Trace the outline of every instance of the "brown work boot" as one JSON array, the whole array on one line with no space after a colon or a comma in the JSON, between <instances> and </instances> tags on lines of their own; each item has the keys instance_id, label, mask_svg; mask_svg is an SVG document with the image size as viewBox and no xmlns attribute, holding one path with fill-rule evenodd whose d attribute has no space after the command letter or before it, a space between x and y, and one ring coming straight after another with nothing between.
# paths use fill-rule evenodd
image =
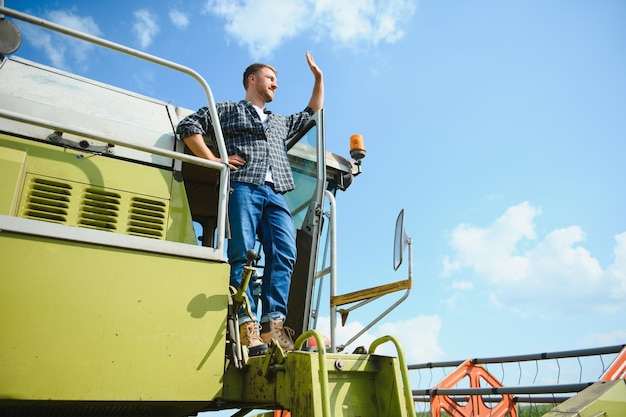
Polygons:
<instances>
[{"instance_id":1,"label":"brown work boot","mask_svg":"<svg viewBox=\"0 0 626 417\"><path fill-rule=\"evenodd\" d=\"M294 343L292 336L296 333L293 329L283 326L283 320L272 320L268 322L262 323L261 338L267 345L272 339L276 340L283 350L288 351L294 351Z\"/></svg>"},{"instance_id":2,"label":"brown work boot","mask_svg":"<svg viewBox=\"0 0 626 417\"><path fill-rule=\"evenodd\" d=\"M259 326L258 322L254 321L249 321L240 325L239 330L240 334L240 338L241 344L248 347L248 352L250 356L255 356L264 354L267 350L267 346L261 338L259 334Z\"/></svg>"}]
</instances>

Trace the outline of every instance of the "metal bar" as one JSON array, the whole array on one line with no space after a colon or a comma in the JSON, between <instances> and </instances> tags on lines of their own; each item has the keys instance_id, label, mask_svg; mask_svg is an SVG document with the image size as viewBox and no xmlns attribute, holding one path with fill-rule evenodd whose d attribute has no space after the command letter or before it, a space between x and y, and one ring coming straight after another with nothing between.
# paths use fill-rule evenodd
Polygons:
<instances>
[{"instance_id":1,"label":"metal bar","mask_svg":"<svg viewBox=\"0 0 626 417\"><path fill-rule=\"evenodd\" d=\"M406 280L398 281L348 293L337 296L331 297L331 305L340 306L364 300L368 300L373 298L377 298L388 294L410 288L412 281L409 279Z\"/></svg>"},{"instance_id":2,"label":"metal bar","mask_svg":"<svg viewBox=\"0 0 626 417\"><path fill-rule=\"evenodd\" d=\"M316 183L313 195L308 204L308 209L311 213L306 216L310 219L304 227L309 227L308 233L311 237L311 256L309 262L304 301L304 317L300 331L304 332L310 328L311 323L312 305L315 281L318 264L318 257L321 221L323 216L324 196L326 180L326 162L324 108L322 108L314 113L308 126L313 123L317 126L316 131L316 158L315 162L316 174Z\"/></svg>"},{"instance_id":3,"label":"metal bar","mask_svg":"<svg viewBox=\"0 0 626 417\"><path fill-rule=\"evenodd\" d=\"M568 358L584 356L589 356L618 353L623 349L626 345L615 345L610 346L594 348L533 354L495 357L479 358L473 359L473 364L506 363L564 358ZM419 364L409 365L409 370L418 369L424 369L448 367L453 367L458 366L464 362L464 360L454 361L432 362Z\"/></svg>"},{"instance_id":4,"label":"metal bar","mask_svg":"<svg viewBox=\"0 0 626 417\"><path fill-rule=\"evenodd\" d=\"M515 397L515 403L534 404L532 403L541 404L559 404L564 402L573 397L569 396L553 396L539 397L523 396Z\"/></svg>"},{"instance_id":5,"label":"metal bar","mask_svg":"<svg viewBox=\"0 0 626 417\"><path fill-rule=\"evenodd\" d=\"M315 277L316 279L324 277L324 276L329 274L331 271L331 267L327 267L319 271L315 274ZM325 261L324 262L325 264Z\"/></svg>"},{"instance_id":6,"label":"metal bar","mask_svg":"<svg viewBox=\"0 0 626 417\"><path fill-rule=\"evenodd\" d=\"M316 299L316 304L315 306L312 326L309 326L313 329L317 329L317 319L319 318L319 314L323 291L324 277L332 272L333 264L317 272L314 277L317 280L319 280L317 285L318 289L318 293ZM330 232L326 232L326 241L324 245L324 254L323 259L320 265L322 266L326 265L329 254L330 246ZM329 190L326 190L324 194L329 193L334 196ZM323 214L328 216L330 222L330 213L326 214L327 213ZM332 353L335 353L334 350L331 350ZM321 231L320 234L324 234Z\"/></svg>"},{"instance_id":7,"label":"metal bar","mask_svg":"<svg viewBox=\"0 0 626 417\"><path fill-rule=\"evenodd\" d=\"M514 401L517 403L522 403L526 404L530 403L545 404L559 404L571 398L571 396L525 396L514 397ZM502 401L502 396L481 396L484 403L498 403ZM449 396L452 400L458 403L466 402L470 402L470 396ZM431 396L421 395L413 397L414 402L421 402L425 403L430 402Z\"/></svg>"},{"instance_id":8,"label":"metal bar","mask_svg":"<svg viewBox=\"0 0 626 417\"><path fill-rule=\"evenodd\" d=\"M144 145L118 139L112 139L107 136L99 135L78 129L68 128L64 126L37 118L13 112L0 108L0 117L7 119L29 124L56 131L60 131L70 134L85 137L96 140L141 151L182 161L201 166L217 170L225 171L225 165L215 162L202 158L167 149Z\"/></svg>"},{"instance_id":9,"label":"metal bar","mask_svg":"<svg viewBox=\"0 0 626 417\"><path fill-rule=\"evenodd\" d=\"M326 190L325 195L329 202L330 211L329 216L329 222L328 235L330 239L330 300L336 295L337 264L336 241L336 216L335 197L330 191ZM330 307L330 353L336 353L336 337L337 315L337 307L331 304Z\"/></svg>"},{"instance_id":10,"label":"metal bar","mask_svg":"<svg viewBox=\"0 0 626 417\"><path fill-rule=\"evenodd\" d=\"M422 363L418 364L408 365L409 370L426 369L440 368L451 367L456 367L462 364L466 360L454 360L452 361L448 361L432 362Z\"/></svg>"},{"instance_id":11,"label":"metal bar","mask_svg":"<svg viewBox=\"0 0 626 417\"><path fill-rule=\"evenodd\" d=\"M554 385L532 386L504 387L466 388L453 388L447 389L441 388L437 388L417 390L413 390L413 395L427 395L431 396L442 395L473 395L514 394L534 394L557 393L570 393L579 392L593 384L593 382L586 382L588 383L568 384Z\"/></svg>"},{"instance_id":12,"label":"metal bar","mask_svg":"<svg viewBox=\"0 0 626 417\"><path fill-rule=\"evenodd\" d=\"M477 364L480 363L484 364L529 361L537 360L554 359L588 356L617 353L626 345L615 345L613 346L575 350L533 354L497 357L477 358L472 361Z\"/></svg>"}]
</instances>

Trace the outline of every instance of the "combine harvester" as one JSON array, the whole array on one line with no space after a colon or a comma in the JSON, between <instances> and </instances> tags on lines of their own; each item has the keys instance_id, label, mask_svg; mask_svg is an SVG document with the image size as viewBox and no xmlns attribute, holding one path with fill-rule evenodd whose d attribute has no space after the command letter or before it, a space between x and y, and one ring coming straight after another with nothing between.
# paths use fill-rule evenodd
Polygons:
<instances>
[{"instance_id":1,"label":"combine harvester","mask_svg":"<svg viewBox=\"0 0 626 417\"><path fill-rule=\"evenodd\" d=\"M346 190L360 172L365 150L359 135L351 137L351 160L326 151L323 109L287 146L298 189L286 195L296 224L298 252L289 305L288 326L296 330L296 350L288 353L272 342L264 356L250 357L236 336L238 310L244 302L240 289L229 288L229 266L226 260L228 173L227 159L218 164L192 156L175 137L176 124L192 111L13 56L22 41L18 29L4 15L190 75L204 89L208 105L215 115L215 104L208 84L189 68L7 8L0 2L0 256L0 416L147 416L180 417L230 408L239 417L258 410L304 417L414 416L416 392L412 391L402 349L394 336L383 337L351 354L341 352L363 333L337 346L335 317L346 320L350 311L390 293L401 293L401 297L364 328L365 332L407 297L411 288L411 240L405 235L402 211L395 225L394 264L397 270L408 247L408 279L342 295L336 295L335 195ZM322 277L330 276L331 333L329 343L314 327L321 296ZM252 252L244 276L250 279L261 265ZM386 342L396 347L397 357L376 354L377 348ZM215 126L221 156L226 154L220 127ZM505 411L516 417L514 404Z\"/></svg>"},{"instance_id":2,"label":"combine harvester","mask_svg":"<svg viewBox=\"0 0 626 417\"><path fill-rule=\"evenodd\" d=\"M284 352L272 342L265 356L249 357L235 333L237 312L243 301L238 290L229 288L229 266L225 259L228 176L227 159L218 164L192 156L175 137L175 125L192 111L13 56L22 41L18 29L4 15L182 72L197 80L206 93L207 105L216 112L210 87L196 72L183 66L1 6L0 71L0 253L2 268L0 283L0 416L184 416L212 410L239 409L242 416L252 410L290 410L295 416L413 416L414 405L401 348L392 336L378 340L364 353L337 354L312 327L317 278L335 274L334 266L318 272L326 240L334 242L335 193L346 190L360 170L360 160L365 154L362 137L352 137L354 161L326 152L323 109L287 146L298 189L286 195L296 223L298 252L290 300L290 327L296 330L296 351ZM376 347L387 342L396 344L398 358L376 355ZM226 154L220 127L215 127L221 156ZM316 341L317 351L304 349L311 338ZM254 255L246 273L252 276L256 260ZM385 287L373 289L376 294L395 290ZM370 290L350 300L368 298ZM201 229L201 245L197 238L197 228Z\"/></svg>"}]
</instances>

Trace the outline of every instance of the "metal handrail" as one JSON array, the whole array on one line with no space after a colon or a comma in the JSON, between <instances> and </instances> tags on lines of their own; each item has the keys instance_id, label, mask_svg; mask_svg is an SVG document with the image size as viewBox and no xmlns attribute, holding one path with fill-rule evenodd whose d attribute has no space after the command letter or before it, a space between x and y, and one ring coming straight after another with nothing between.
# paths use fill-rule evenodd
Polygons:
<instances>
[{"instance_id":1,"label":"metal handrail","mask_svg":"<svg viewBox=\"0 0 626 417\"><path fill-rule=\"evenodd\" d=\"M213 169L222 169L222 164L205 159L179 152L162 148L135 143L94 134L85 130L68 128L52 122L38 118L16 113L0 108L0 117L20 122L34 125L40 127L57 131L62 131L70 134L100 141L137 150L186 162Z\"/></svg>"},{"instance_id":2,"label":"metal handrail","mask_svg":"<svg viewBox=\"0 0 626 417\"><path fill-rule=\"evenodd\" d=\"M328 269L324 270L330 274L330 297L336 296L337 264L336 239L336 202L333 194L329 190L325 191L325 196L329 202L329 222L328 233L330 244L330 265ZM330 330L331 334L330 341L331 343L330 352L337 353L336 337L337 315L337 307L330 305Z\"/></svg>"},{"instance_id":3,"label":"metal handrail","mask_svg":"<svg viewBox=\"0 0 626 417\"><path fill-rule=\"evenodd\" d=\"M299 336L294 343L294 350L301 350L305 342L311 337L315 338L318 349L318 360L320 384L320 388L322 399L322 413L323 417L331 417L330 406L330 394L328 372L326 364L326 348L321 334L316 330L308 330Z\"/></svg>"},{"instance_id":4,"label":"metal handrail","mask_svg":"<svg viewBox=\"0 0 626 417\"><path fill-rule=\"evenodd\" d=\"M208 84L200 74L190 68L168 60L91 35L80 32L40 18L36 18L32 16L3 6L3 2L0 2L0 16L5 15L57 32L128 55L189 75L199 83L205 92L208 104L207 104L212 120L219 120L212 92ZM220 169L220 189L218 198L217 239L217 249L222 252L225 238L226 204L229 174L228 157L220 124L213 123L214 131L218 149L221 156L222 164L212 165L204 165L192 159L175 158L199 165ZM138 149L138 145L133 145L129 142L122 145ZM150 147L144 147L148 152L157 153ZM107 139L104 141L113 142ZM67 131L64 127L63 131Z\"/></svg>"},{"instance_id":5,"label":"metal handrail","mask_svg":"<svg viewBox=\"0 0 626 417\"><path fill-rule=\"evenodd\" d=\"M384 336L377 339L372 342L368 351L369 354L374 354L376 348L384 343L389 342L393 343L396 349L403 385L403 392L408 413L410 417L415 417L416 415L414 403L412 400L412 392L410 387L410 383L408 375L408 370L405 358L404 353L398 340L392 336Z\"/></svg>"}]
</instances>

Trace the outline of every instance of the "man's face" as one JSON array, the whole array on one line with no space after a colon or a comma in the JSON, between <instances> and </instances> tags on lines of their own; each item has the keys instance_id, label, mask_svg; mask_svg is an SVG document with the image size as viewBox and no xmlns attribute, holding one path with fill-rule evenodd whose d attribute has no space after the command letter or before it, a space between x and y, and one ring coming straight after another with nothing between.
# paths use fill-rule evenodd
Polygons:
<instances>
[{"instance_id":1,"label":"man's face","mask_svg":"<svg viewBox=\"0 0 626 417\"><path fill-rule=\"evenodd\" d=\"M276 74L269 68L264 67L254 75L254 87L257 93L263 98L266 103L273 101L275 91L278 87Z\"/></svg>"}]
</instances>

